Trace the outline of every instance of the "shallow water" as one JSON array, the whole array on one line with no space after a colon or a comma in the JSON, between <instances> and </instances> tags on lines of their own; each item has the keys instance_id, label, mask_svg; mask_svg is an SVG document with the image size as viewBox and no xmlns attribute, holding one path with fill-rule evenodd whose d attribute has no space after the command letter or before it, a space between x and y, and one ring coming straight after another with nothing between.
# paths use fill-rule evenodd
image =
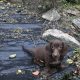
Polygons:
<instances>
[{"instance_id":1,"label":"shallow water","mask_svg":"<svg viewBox=\"0 0 80 80\"><path fill-rule=\"evenodd\" d=\"M40 78L36 77L35 78L32 74L32 71L39 69L39 66L35 65L31 63L31 57L26 54L24 54L24 52L22 50L22 45L24 45L24 46L29 48L42 45L46 44L47 42L40 38L42 33L43 32L41 32L43 28L39 25L33 24L0 24L0 80L41 80ZM73 70L73 67L68 67L64 70L59 72L57 72L51 76L53 77L51 78L54 78L56 80L63 76L65 71L69 72ZM24 73L26 74L18 74L17 76L16 72L19 68L20 69L26 72ZM8 57L12 54L16 54L16 58L11 59Z\"/></svg>"},{"instance_id":2,"label":"shallow water","mask_svg":"<svg viewBox=\"0 0 80 80\"><path fill-rule=\"evenodd\" d=\"M0 52L0 79L2 80L6 80L4 79L9 80L15 80L13 79L17 80L20 79L18 80L22 80L23 77L24 79L25 80L29 80L27 79L31 80L33 80L36 78L32 76L31 71L35 69L36 65L31 64L31 59L28 55L24 54L23 50L22 52L22 47L20 46L24 45L28 47L33 47L38 45L42 45L46 43L46 42L36 37L40 36L41 28L39 25L31 24L1 24L0 27L0 31L1 39L3 35L4 37L4 39L1 40L0 43L1 41L0 45L1 43ZM25 36L28 35L34 36L33 35L37 38L35 40L33 36L33 40L32 41L29 37L29 39L25 38L27 39L22 38L24 39L20 38L22 39L15 38L17 39L14 38L6 37L5 36L9 35L7 36L11 36L12 32L9 31L13 30L17 30L16 29L22 30L22 32L20 34L23 36L25 34ZM25 70L25 74L20 75L16 75L16 71L19 69ZM16 58L12 59L11 59L8 57L12 54L16 54ZM24 34L24 30L26 30L26 34L25 32ZM31 30L28 34L27 30L28 31ZM12 33L15 34L15 33L16 32ZM34 43L35 41L35 45Z\"/></svg>"}]
</instances>

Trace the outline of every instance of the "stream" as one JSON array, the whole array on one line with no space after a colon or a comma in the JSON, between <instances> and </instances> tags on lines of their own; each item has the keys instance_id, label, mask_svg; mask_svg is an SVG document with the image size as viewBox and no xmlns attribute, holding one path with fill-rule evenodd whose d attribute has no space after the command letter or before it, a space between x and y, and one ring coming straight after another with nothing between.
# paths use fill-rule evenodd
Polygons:
<instances>
[{"instance_id":1,"label":"stream","mask_svg":"<svg viewBox=\"0 0 80 80\"><path fill-rule=\"evenodd\" d=\"M34 78L31 74L31 72L30 71L34 69L35 69L35 65L30 63L31 62L31 58L22 51L22 45L28 46L29 47L33 47L39 45L47 43L39 38L39 37L41 33L41 27L39 25L31 24L1 24L0 27L0 39L1 37L0 43L1 47L0 45L0 79L3 80L15 80L13 79L17 80L20 79L18 80L22 80L23 76L24 78L24 80L29 79L29 80L33 80ZM25 70L25 74L20 75L16 75L16 71L19 69ZM12 54L16 54L16 58L12 59L11 59L8 57ZM34 36L34 37L31 36L35 35Z\"/></svg>"},{"instance_id":2,"label":"stream","mask_svg":"<svg viewBox=\"0 0 80 80\"><path fill-rule=\"evenodd\" d=\"M0 80L42 80L37 77L35 77L32 75L32 71L33 71L40 68L38 67L40 66L35 65L31 63L31 57L30 57L22 51L22 45L24 45L29 48L42 45L46 44L47 42L40 38L42 33L43 32L41 32L43 28L40 25L36 24L0 24ZM57 72L51 76L53 77L51 78L54 78L56 80L60 80L60 79L64 74L66 71L69 72L73 70L73 67L69 66L71 67L67 67L66 69L59 72ZM16 74L16 71L19 70L19 69L25 71L25 74ZM11 56L12 54L16 54L16 57L12 59L9 58L10 54Z\"/></svg>"}]
</instances>

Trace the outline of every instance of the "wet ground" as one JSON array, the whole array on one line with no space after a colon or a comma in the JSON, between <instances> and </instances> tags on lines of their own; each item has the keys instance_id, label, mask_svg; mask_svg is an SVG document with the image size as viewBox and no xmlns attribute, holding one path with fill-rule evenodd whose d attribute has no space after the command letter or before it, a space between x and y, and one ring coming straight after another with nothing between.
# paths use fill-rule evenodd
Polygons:
<instances>
[{"instance_id":1,"label":"wet ground","mask_svg":"<svg viewBox=\"0 0 80 80\"><path fill-rule=\"evenodd\" d=\"M42 45L46 44L47 42L42 39L41 38L42 30L43 28L39 25L41 24L37 25L39 24L0 24L0 80L41 80L41 78L35 77L32 75L32 71L39 69L39 66L35 65L31 63L31 57L26 54L24 54L24 52L22 50L22 45L24 45L29 48ZM59 72L57 72L54 74L50 76L56 80L62 77L65 73L65 72L67 73L73 70L73 67L71 66L69 67L68 67L65 69ZM16 71L20 69L24 71L26 72L22 74L16 74ZM16 54L16 58L10 59L9 56L13 54Z\"/></svg>"},{"instance_id":2,"label":"wet ground","mask_svg":"<svg viewBox=\"0 0 80 80\"><path fill-rule=\"evenodd\" d=\"M37 23L42 23L43 21L43 20L39 18L41 17L38 17L36 13L28 11L26 7L24 7L20 4L16 4L8 3L0 2L0 23L34 23L32 24Z\"/></svg>"},{"instance_id":3,"label":"wet ground","mask_svg":"<svg viewBox=\"0 0 80 80\"><path fill-rule=\"evenodd\" d=\"M45 21L41 19L41 18L37 16L37 14L33 12L29 12L25 7L24 9L21 5L17 5L8 3L0 2L0 80L47 80L42 77L44 76L38 77L40 76L36 77L35 78L32 74L32 71L39 69L39 66L35 65L31 63L31 57L30 57L22 51L22 45L24 45L29 48L37 46L43 45L47 42L42 39L41 40L41 35L43 31L43 27L39 26ZM68 66L67 64L67 67L59 72L53 72L53 74L51 75L49 80L60 80L67 72L67 74L71 72L72 70L73 72L74 66ZM16 54L16 57L12 59L9 58L10 54L11 56L12 54ZM22 74L18 74L16 73L20 68L23 72ZM71 49L68 52L69 57L72 53L72 50ZM66 62L67 56L66 56L64 60L64 62ZM64 80L69 80L65 78ZM7 23L12 23L13 24L10 24ZM16 23L20 23L21 24L17 24ZM14 25L13 23L15 23L15 24ZM79 80L80 80L80 79L76 79ZM8 24L4 24L6 23ZM26 23L28 24L25 24Z\"/></svg>"},{"instance_id":4,"label":"wet ground","mask_svg":"<svg viewBox=\"0 0 80 80\"><path fill-rule=\"evenodd\" d=\"M22 79L27 80L36 80L33 78L36 78L32 76L32 70L34 70L38 67L36 65L32 64L31 63L31 58L22 51L22 45L24 45L28 47L34 47L38 45L42 45L46 43L46 42L40 39L39 37L41 33L41 29L42 29L39 25L31 24L1 24L0 27L0 80L24 80ZM21 69L25 71L25 74L23 74L17 75L16 72L19 69ZM8 57L12 54L16 54L16 58L12 59L11 59Z\"/></svg>"}]
</instances>

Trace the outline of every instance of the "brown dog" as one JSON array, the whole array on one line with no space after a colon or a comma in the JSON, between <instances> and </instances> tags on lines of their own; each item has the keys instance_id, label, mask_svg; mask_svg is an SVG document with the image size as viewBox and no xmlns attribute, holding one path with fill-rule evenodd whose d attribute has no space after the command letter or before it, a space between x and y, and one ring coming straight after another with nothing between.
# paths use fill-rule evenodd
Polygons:
<instances>
[{"instance_id":1,"label":"brown dog","mask_svg":"<svg viewBox=\"0 0 80 80\"><path fill-rule=\"evenodd\" d=\"M67 49L66 45L65 44L65 43L60 40L53 40L55 41L50 41L50 43L46 44L48 45L38 47L36 48L28 49L23 46L22 47L24 52L27 52L28 54L33 56L34 58L34 62L38 64L43 63L45 63L45 67L49 68L50 63L54 64L54 65L58 64L63 60L65 53Z\"/></svg>"}]
</instances>

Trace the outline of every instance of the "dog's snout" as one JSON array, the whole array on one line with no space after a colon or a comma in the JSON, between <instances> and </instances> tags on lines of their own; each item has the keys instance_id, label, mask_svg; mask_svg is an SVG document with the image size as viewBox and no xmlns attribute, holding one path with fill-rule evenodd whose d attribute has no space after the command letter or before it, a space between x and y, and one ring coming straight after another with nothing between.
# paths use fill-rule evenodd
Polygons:
<instances>
[{"instance_id":1,"label":"dog's snout","mask_svg":"<svg viewBox=\"0 0 80 80\"><path fill-rule=\"evenodd\" d=\"M56 52L56 55L53 56L56 57L58 56Z\"/></svg>"},{"instance_id":2,"label":"dog's snout","mask_svg":"<svg viewBox=\"0 0 80 80\"><path fill-rule=\"evenodd\" d=\"M56 58L56 57L60 57L59 51L56 49L55 49L52 55L52 56Z\"/></svg>"},{"instance_id":3,"label":"dog's snout","mask_svg":"<svg viewBox=\"0 0 80 80\"><path fill-rule=\"evenodd\" d=\"M60 56L56 53L56 54L51 55L56 58Z\"/></svg>"}]
</instances>

